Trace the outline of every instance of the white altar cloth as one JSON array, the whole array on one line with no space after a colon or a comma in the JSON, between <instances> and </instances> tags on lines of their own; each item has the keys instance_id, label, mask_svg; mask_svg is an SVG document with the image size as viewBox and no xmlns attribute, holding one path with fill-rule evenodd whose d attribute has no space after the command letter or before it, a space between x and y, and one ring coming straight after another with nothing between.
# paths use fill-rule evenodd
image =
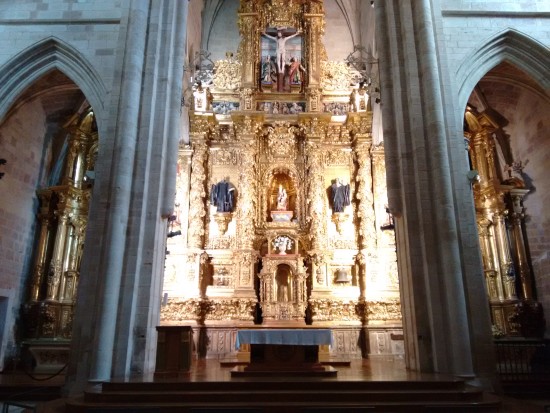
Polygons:
<instances>
[{"instance_id":1,"label":"white altar cloth","mask_svg":"<svg viewBox=\"0 0 550 413\"><path fill-rule=\"evenodd\" d=\"M330 329L253 329L249 330L241 330L237 331L236 344L238 350L242 344L260 344L283 345L332 345L332 334Z\"/></svg>"}]
</instances>

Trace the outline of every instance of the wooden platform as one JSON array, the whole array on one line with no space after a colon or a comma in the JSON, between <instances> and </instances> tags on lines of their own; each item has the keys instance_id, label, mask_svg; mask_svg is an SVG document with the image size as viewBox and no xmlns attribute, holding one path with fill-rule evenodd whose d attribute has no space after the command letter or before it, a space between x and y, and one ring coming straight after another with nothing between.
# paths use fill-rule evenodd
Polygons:
<instances>
[{"instance_id":1,"label":"wooden platform","mask_svg":"<svg viewBox=\"0 0 550 413\"><path fill-rule=\"evenodd\" d=\"M287 376L296 377L336 377L338 372L333 366L324 366L320 364L315 366L303 366L299 368L285 369L275 366L272 368L265 366L255 369L250 366L235 366L230 372L232 377L289 377Z\"/></svg>"},{"instance_id":2,"label":"wooden platform","mask_svg":"<svg viewBox=\"0 0 550 413\"><path fill-rule=\"evenodd\" d=\"M494 396L488 395L456 379L435 375L424 375L407 372L401 362L378 360L352 360L349 368L339 367L338 377L312 377L296 376L291 373L284 375L252 377L231 377L230 367L220 367L219 360L200 360L194 362L193 368L187 377L159 380L152 377L137 377L132 380L112 381L90 388L83 397L67 401L66 413L92 413L105 412L128 413L132 412L163 413L284 413L419 412L499 412L500 400Z\"/></svg>"}]
</instances>

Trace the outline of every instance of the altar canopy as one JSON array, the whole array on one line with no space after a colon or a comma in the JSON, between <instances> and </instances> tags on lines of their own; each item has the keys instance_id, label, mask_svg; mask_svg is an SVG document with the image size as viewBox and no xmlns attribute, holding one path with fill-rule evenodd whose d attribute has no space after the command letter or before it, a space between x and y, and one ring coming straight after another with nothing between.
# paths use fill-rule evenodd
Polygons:
<instances>
[{"instance_id":1,"label":"altar canopy","mask_svg":"<svg viewBox=\"0 0 550 413\"><path fill-rule=\"evenodd\" d=\"M320 345L333 345L332 334L331 329L260 329L256 330L238 330L235 345L237 350L244 344L257 344L280 345L297 345L301 346Z\"/></svg>"}]
</instances>

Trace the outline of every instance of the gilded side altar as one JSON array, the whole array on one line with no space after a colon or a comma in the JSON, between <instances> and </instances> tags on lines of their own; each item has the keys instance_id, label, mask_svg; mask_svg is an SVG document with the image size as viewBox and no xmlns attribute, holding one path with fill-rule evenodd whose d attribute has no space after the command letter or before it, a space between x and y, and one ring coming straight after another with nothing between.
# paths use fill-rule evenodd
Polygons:
<instances>
[{"instance_id":1,"label":"gilded side altar","mask_svg":"<svg viewBox=\"0 0 550 413\"><path fill-rule=\"evenodd\" d=\"M190 145L180 148L176 215L170 226L181 230L183 236L169 238L165 280L165 302L161 314L162 324L193 323L200 332L198 340L205 340L207 356L230 353L232 336L237 326L260 324L266 326L299 326L308 324L332 328L337 344L332 352L352 355L371 354L402 354L403 347L394 233L391 218L386 211L386 186L383 145L372 140L372 116L368 93L362 88L360 80L345 63L328 61L321 39L324 32L324 2L242 0L239 12L240 47L236 57L217 62L212 73L201 73L202 82L196 86L193 110L190 115Z\"/></svg>"}]
</instances>

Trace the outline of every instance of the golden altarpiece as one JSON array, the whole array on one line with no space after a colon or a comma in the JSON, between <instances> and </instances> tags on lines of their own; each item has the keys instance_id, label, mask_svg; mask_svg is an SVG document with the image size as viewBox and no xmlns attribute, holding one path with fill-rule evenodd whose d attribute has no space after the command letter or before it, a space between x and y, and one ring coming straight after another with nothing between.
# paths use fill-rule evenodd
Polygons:
<instances>
[{"instance_id":1,"label":"golden altarpiece","mask_svg":"<svg viewBox=\"0 0 550 413\"><path fill-rule=\"evenodd\" d=\"M58 184L36 190L40 206L37 216L37 239L27 301L23 308L24 328L22 332L23 348L29 352L34 364L34 371L57 371L65 366L69 357L73 315L80 273L80 265L88 220L88 213L92 188L92 181L98 149L98 135L95 115L89 107L83 111L74 114L63 126L66 136L67 147L63 162L64 166ZM29 355L24 352L23 359Z\"/></svg>"},{"instance_id":2,"label":"golden altarpiece","mask_svg":"<svg viewBox=\"0 0 550 413\"><path fill-rule=\"evenodd\" d=\"M190 145L180 148L175 217L170 222L170 230L168 243L161 324L194 324L199 352L211 358L234 352L236 329L253 325L299 327L309 325L332 328L335 341L333 353L359 357L366 354L403 354L403 341L393 225L386 211L386 184L383 146L372 141L372 116L368 94L361 81L346 63L329 61L321 40L324 33L324 6L322 1L243 1L238 14L241 43L235 58L228 52L227 59L215 62L213 71L198 73L190 119Z\"/></svg>"},{"instance_id":3,"label":"golden altarpiece","mask_svg":"<svg viewBox=\"0 0 550 413\"><path fill-rule=\"evenodd\" d=\"M525 213L523 201L530 191L525 182L523 172L526 163L513 159L509 142L500 125L487 113L479 113L474 107L468 106L465 113L465 137L468 144L469 157L475 176L473 188L479 238L488 298L491 310L494 337L523 337L542 338L545 326L542 305L537 301L525 230Z\"/></svg>"}]
</instances>

